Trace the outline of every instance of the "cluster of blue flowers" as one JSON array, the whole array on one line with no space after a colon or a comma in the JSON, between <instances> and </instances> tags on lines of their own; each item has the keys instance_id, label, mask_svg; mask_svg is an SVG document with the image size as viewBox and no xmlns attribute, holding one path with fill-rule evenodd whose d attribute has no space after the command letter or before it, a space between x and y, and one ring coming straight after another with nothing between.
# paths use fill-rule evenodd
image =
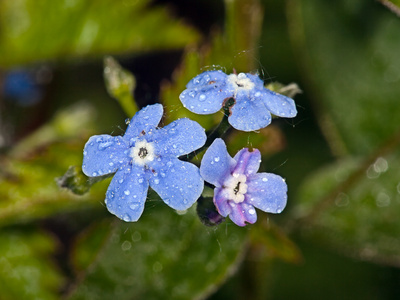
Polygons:
<instances>
[{"instance_id":1,"label":"cluster of blue flowers","mask_svg":"<svg viewBox=\"0 0 400 300\"><path fill-rule=\"evenodd\" d=\"M204 154L200 168L189 162L180 160L179 157L189 154L203 146L207 139L204 129L196 122L186 118L179 119L162 128L158 127L163 114L163 107L160 103L145 107L134 115L123 136L97 135L91 137L85 145L82 169L87 176L94 177L115 173L107 192L105 201L109 211L124 221L138 221L143 211L149 186L156 192L167 205L177 210L187 210L199 199L204 189L204 180L215 187L213 200L218 213L224 217L228 216L236 224L240 226L256 222L257 218L255 208L272 213L279 213L284 209L287 199L287 185L282 177L268 173L257 173L261 160L261 153L256 149L251 151L245 147L232 158L227 151L227 147L221 138L216 138ZM227 75L221 71L207 71L192 79L180 96L180 100L187 109L198 114L210 114L219 111L230 98L235 101L229 109L229 122L236 130L253 131L266 127L271 121L271 114L282 117L294 117L297 113L295 104L292 99L276 93L265 88L261 79L256 75L245 73Z\"/></svg>"}]
</instances>

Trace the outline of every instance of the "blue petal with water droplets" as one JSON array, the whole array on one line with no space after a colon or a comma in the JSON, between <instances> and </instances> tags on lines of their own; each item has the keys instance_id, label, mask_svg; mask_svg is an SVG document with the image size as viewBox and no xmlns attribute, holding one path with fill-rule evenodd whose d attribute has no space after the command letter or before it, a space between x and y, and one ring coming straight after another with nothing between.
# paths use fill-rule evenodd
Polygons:
<instances>
[{"instance_id":1,"label":"blue petal with water droplets","mask_svg":"<svg viewBox=\"0 0 400 300\"><path fill-rule=\"evenodd\" d=\"M297 111L295 103L293 99L266 89L262 90L264 103L267 107L270 112L275 115L280 117L291 118L295 117L297 115Z\"/></svg>"},{"instance_id":2,"label":"blue petal with water droplets","mask_svg":"<svg viewBox=\"0 0 400 300\"><path fill-rule=\"evenodd\" d=\"M193 112L199 114L211 114L216 112L221 109L224 100L233 96L234 92L230 85L225 84L228 76L221 71L207 71L192 79L187 85L187 89L182 92L179 97L184 107Z\"/></svg>"},{"instance_id":3,"label":"blue petal with water droplets","mask_svg":"<svg viewBox=\"0 0 400 300\"><path fill-rule=\"evenodd\" d=\"M169 206L177 210L185 210L192 206L200 196L203 190L204 182L200 175L199 170L196 166L191 163L181 161L176 158L172 158L171 160L153 166L156 172L150 179L150 186L162 199Z\"/></svg>"},{"instance_id":4,"label":"blue petal with water droplets","mask_svg":"<svg viewBox=\"0 0 400 300\"><path fill-rule=\"evenodd\" d=\"M257 218L257 216L253 206L245 203L240 203L238 204L232 201L229 202L229 203L231 207L231 212L229 215L229 217L236 225L241 226L246 226L246 222L252 224L256 222Z\"/></svg>"},{"instance_id":5,"label":"blue petal with water droplets","mask_svg":"<svg viewBox=\"0 0 400 300\"><path fill-rule=\"evenodd\" d=\"M280 213L285 208L287 201L287 185L283 178L277 175L269 173L258 173L248 178L247 185L247 192L245 196L246 200L245 201L259 209L271 213Z\"/></svg>"},{"instance_id":6,"label":"blue petal with water droplets","mask_svg":"<svg viewBox=\"0 0 400 300\"><path fill-rule=\"evenodd\" d=\"M124 165L128 162L128 146L125 141L121 136L99 135L91 136L84 148L82 170L87 176L94 177L112 173L116 171L120 167Z\"/></svg>"},{"instance_id":7,"label":"blue petal with water droplets","mask_svg":"<svg viewBox=\"0 0 400 300\"><path fill-rule=\"evenodd\" d=\"M118 170L111 182L106 193L106 203L108 210L119 218L127 222L133 222L138 220L143 212L149 184L146 178L142 168L132 166L132 168L129 166Z\"/></svg>"},{"instance_id":8,"label":"blue petal with water droplets","mask_svg":"<svg viewBox=\"0 0 400 300\"><path fill-rule=\"evenodd\" d=\"M204 180L212 184L217 187L221 187L227 177L231 172L232 167L234 166L235 162L231 157L227 151L227 148L223 140L219 138L217 138L206 151L202 159L200 167L200 173Z\"/></svg>"},{"instance_id":9,"label":"blue petal with water droplets","mask_svg":"<svg viewBox=\"0 0 400 300\"><path fill-rule=\"evenodd\" d=\"M159 123L162 117L163 113L163 106L160 104L152 104L154 105L149 105L143 108L135 114L135 115L131 120L128 126L124 136L125 140L136 139L143 131L146 133L154 129Z\"/></svg>"},{"instance_id":10,"label":"blue petal with water droplets","mask_svg":"<svg viewBox=\"0 0 400 300\"><path fill-rule=\"evenodd\" d=\"M251 131L258 130L267 126L271 123L271 115L269 111L263 102L261 98L261 92L257 90L248 92L246 91L239 92L236 97L236 102L231 109L231 114L228 119L228 121L235 129L243 131Z\"/></svg>"},{"instance_id":11,"label":"blue petal with water droplets","mask_svg":"<svg viewBox=\"0 0 400 300\"><path fill-rule=\"evenodd\" d=\"M155 141L156 153L160 153L162 155L171 155L176 157L187 154L199 148L205 144L206 138L205 130L196 122L186 118L179 119L162 128L158 129L148 141Z\"/></svg>"}]
</instances>

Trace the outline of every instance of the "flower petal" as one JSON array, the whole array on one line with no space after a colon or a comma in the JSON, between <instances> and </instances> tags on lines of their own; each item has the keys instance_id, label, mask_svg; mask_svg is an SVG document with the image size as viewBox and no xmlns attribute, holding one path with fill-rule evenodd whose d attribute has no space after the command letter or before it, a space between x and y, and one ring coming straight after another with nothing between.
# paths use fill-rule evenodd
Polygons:
<instances>
[{"instance_id":1,"label":"flower petal","mask_svg":"<svg viewBox=\"0 0 400 300\"><path fill-rule=\"evenodd\" d=\"M214 189L214 196L213 200L216 207L219 213L220 214L224 217L226 217L231 213L232 207L229 205L228 200L225 189L219 187Z\"/></svg>"},{"instance_id":2,"label":"flower petal","mask_svg":"<svg viewBox=\"0 0 400 300\"><path fill-rule=\"evenodd\" d=\"M263 80L260 79L259 75L255 75L250 73L246 73L246 75L255 85L254 89L262 89L264 88L264 84Z\"/></svg>"},{"instance_id":3,"label":"flower petal","mask_svg":"<svg viewBox=\"0 0 400 300\"><path fill-rule=\"evenodd\" d=\"M150 179L150 186L163 200L169 206L177 210L185 210L192 206L200 196L203 190L204 182L200 175L199 170L196 166L191 163L181 161L176 158L172 158L164 164L154 164L154 168L155 172Z\"/></svg>"},{"instance_id":4,"label":"flower petal","mask_svg":"<svg viewBox=\"0 0 400 300\"><path fill-rule=\"evenodd\" d=\"M149 105L143 108L134 115L129 124L125 133L124 138L129 141L131 138L137 138L143 131L147 133L149 131L155 128L159 123L163 114L163 106L160 104L152 104L154 105Z\"/></svg>"},{"instance_id":5,"label":"flower petal","mask_svg":"<svg viewBox=\"0 0 400 300\"><path fill-rule=\"evenodd\" d=\"M230 86L226 84L227 75L221 71L207 71L192 79L187 85L187 89L182 92L179 97L184 107L193 112L199 114L211 114L216 112L221 109L223 102L226 98L232 97L234 92Z\"/></svg>"},{"instance_id":6,"label":"flower petal","mask_svg":"<svg viewBox=\"0 0 400 300\"><path fill-rule=\"evenodd\" d=\"M281 213L284 208L285 208L287 200L287 185L283 178L277 175L269 173L259 173L250 177L246 183L247 185L246 202L253 205L257 208L266 212L273 213Z\"/></svg>"},{"instance_id":7,"label":"flower petal","mask_svg":"<svg viewBox=\"0 0 400 300\"><path fill-rule=\"evenodd\" d=\"M140 217L143 211L148 190L148 182L145 178L144 172L138 167L133 166L132 169L126 167L117 171L110 184L106 193L106 200L105 200L108 210L122 220L129 222L137 221Z\"/></svg>"},{"instance_id":8,"label":"flower petal","mask_svg":"<svg viewBox=\"0 0 400 300\"><path fill-rule=\"evenodd\" d=\"M230 205L232 209L230 214L229 215L230 218L236 225L241 226L245 226L247 222L252 224L256 222L257 218L257 216L255 210L253 206L245 203L240 203L238 204L230 200L229 205Z\"/></svg>"},{"instance_id":9,"label":"flower petal","mask_svg":"<svg viewBox=\"0 0 400 300\"><path fill-rule=\"evenodd\" d=\"M259 150L257 149L252 149L254 150L250 152L248 148L245 148L241 150L235 155L234 160L236 161L236 165L233 171L233 173L244 174L247 176L246 177L251 175L257 173L258 170L260 165L261 159L261 154Z\"/></svg>"},{"instance_id":10,"label":"flower petal","mask_svg":"<svg viewBox=\"0 0 400 300\"><path fill-rule=\"evenodd\" d=\"M82 170L87 176L94 177L115 172L119 168L128 162L128 157L126 153L128 146L121 136L99 135L90 137L84 148Z\"/></svg>"},{"instance_id":11,"label":"flower petal","mask_svg":"<svg viewBox=\"0 0 400 300\"><path fill-rule=\"evenodd\" d=\"M219 138L217 138L206 151L202 159L200 167L200 173L204 180L218 187L222 186L222 185L226 178L231 172L231 170L235 162L231 157L227 151L227 148L223 140Z\"/></svg>"},{"instance_id":12,"label":"flower petal","mask_svg":"<svg viewBox=\"0 0 400 300\"><path fill-rule=\"evenodd\" d=\"M249 96L249 92L242 91L236 95L236 102L231 109L231 114L228 119L229 122L235 129L245 131L251 131L258 130L267 126L271 123L271 115L269 111L265 105L260 97L261 93L251 91Z\"/></svg>"},{"instance_id":13,"label":"flower petal","mask_svg":"<svg viewBox=\"0 0 400 300\"><path fill-rule=\"evenodd\" d=\"M155 141L156 152L165 155L181 156L182 155L187 154L203 146L206 140L205 130L196 122L186 118L179 119L162 128L158 129L148 141Z\"/></svg>"},{"instance_id":14,"label":"flower petal","mask_svg":"<svg viewBox=\"0 0 400 300\"><path fill-rule=\"evenodd\" d=\"M280 94L274 92L267 89L264 89L263 94L264 103L270 111L273 114L280 117L292 118L296 116L297 115L297 111L296 106L294 100L290 98Z\"/></svg>"}]
</instances>

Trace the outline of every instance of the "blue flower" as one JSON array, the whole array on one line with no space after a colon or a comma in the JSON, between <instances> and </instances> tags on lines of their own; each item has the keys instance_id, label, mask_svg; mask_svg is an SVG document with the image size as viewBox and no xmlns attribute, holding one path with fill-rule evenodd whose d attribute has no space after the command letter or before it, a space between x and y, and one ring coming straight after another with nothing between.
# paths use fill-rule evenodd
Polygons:
<instances>
[{"instance_id":1,"label":"blue flower","mask_svg":"<svg viewBox=\"0 0 400 300\"><path fill-rule=\"evenodd\" d=\"M251 131L258 130L267 126L271 123L271 114L282 117L291 118L296 116L297 112L293 99L276 93L264 87L263 81L256 75L246 73L232 74L228 75L219 70L214 71L207 71L193 78L187 85L187 89L180 94L180 99L184 106L191 111L198 114L211 114L216 112L221 109L227 99L231 98L235 98L235 104L231 107L228 121L234 128L244 131Z\"/></svg>"},{"instance_id":2,"label":"blue flower","mask_svg":"<svg viewBox=\"0 0 400 300\"><path fill-rule=\"evenodd\" d=\"M157 128L163 114L163 108L161 104L154 104L146 107L141 110L132 118L124 135L120 136L100 135L92 136L85 145L82 169L87 176L95 177L116 172L106 193L105 201L109 211L125 221L137 221L142 214L149 186L159 195L166 204L177 210L184 210L189 208L199 197L203 189L204 183L196 166L188 162L180 161L177 157L191 152L202 146L207 139L204 130L198 123L185 118L177 120L163 128Z\"/></svg>"},{"instance_id":3,"label":"blue flower","mask_svg":"<svg viewBox=\"0 0 400 300\"><path fill-rule=\"evenodd\" d=\"M206 152L202 160L200 168L200 173L204 180L215 186L213 201L219 213L225 217L229 215L230 219L236 224L240 226L246 226L245 222L252 223L256 222L257 218L255 208L272 213L280 213L286 205L287 199L287 186L283 178L277 175L269 173L257 173L261 160L261 153L256 149L251 152L246 148L239 151L233 159L228 153L226 146L223 140L218 138L212 144Z\"/></svg>"}]
</instances>

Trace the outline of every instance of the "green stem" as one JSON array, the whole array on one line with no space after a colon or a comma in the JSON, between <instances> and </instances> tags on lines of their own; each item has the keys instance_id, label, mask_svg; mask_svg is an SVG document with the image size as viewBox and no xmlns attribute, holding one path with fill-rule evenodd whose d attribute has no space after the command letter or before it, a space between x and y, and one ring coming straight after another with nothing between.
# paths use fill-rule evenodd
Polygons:
<instances>
[{"instance_id":1,"label":"green stem","mask_svg":"<svg viewBox=\"0 0 400 300\"><path fill-rule=\"evenodd\" d=\"M207 135L207 139L204 145L200 148L192 152L185 156L180 158L182 160L188 161L192 160L195 156L203 151L209 147L216 138L222 138L228 131L231 127L231 126L228 121L228 116L229 118L230 113L229 109L235 104L235 102L233 98L231 98L226 101L224 106L223 107L224 112L224 116L220 123L218 125L211 133Z\"/></svg>"}]
</instances>

